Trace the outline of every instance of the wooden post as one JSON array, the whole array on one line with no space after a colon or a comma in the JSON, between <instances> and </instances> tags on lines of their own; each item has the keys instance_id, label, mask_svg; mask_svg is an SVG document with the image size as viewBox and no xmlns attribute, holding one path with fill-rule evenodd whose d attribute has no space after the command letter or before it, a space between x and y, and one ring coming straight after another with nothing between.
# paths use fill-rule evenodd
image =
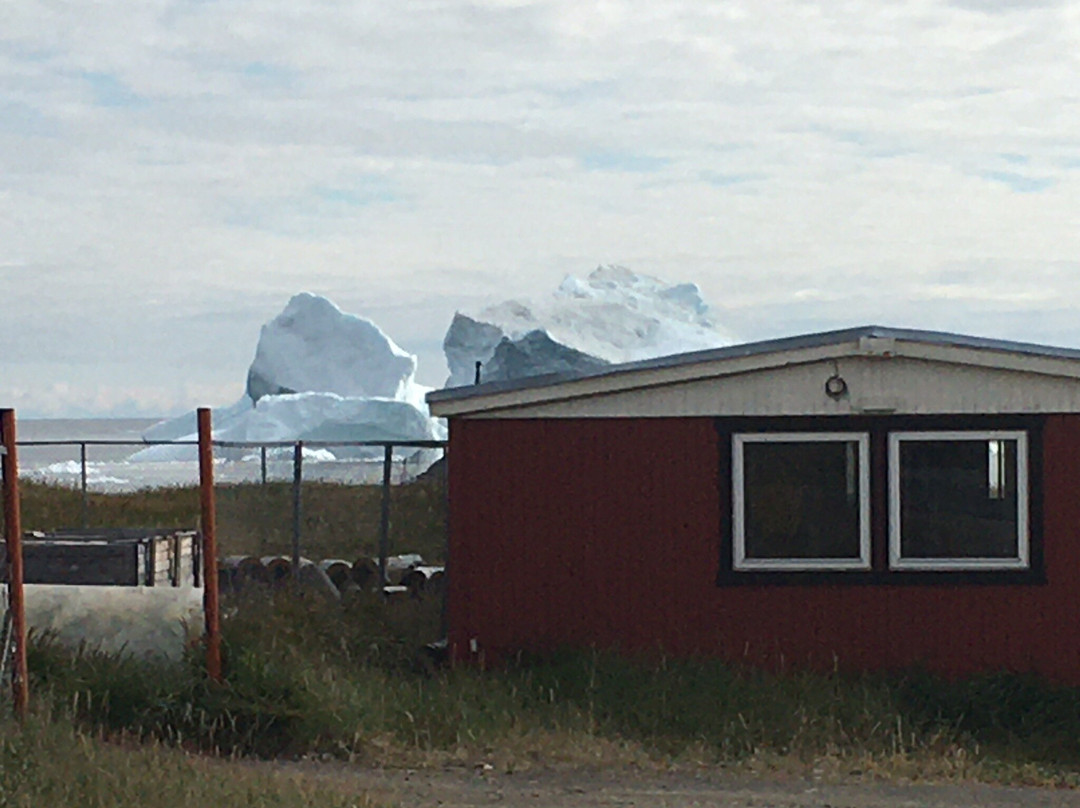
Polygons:
<instances>
[{"instance_id":1,"label":"wooden post","mask_svg":"<svg viewBox=\"0 0 1080 808\"><path fill-rule=\"evenodd\" d=\"M22 719L26 716L29 703L24 585L24 574L16 440L16 421L14 409L0 410L0 436L4 450L1 458L2 464L8 587L12 635L14 647L12 688L15 715Z\"/></svg>"},{"instance_id":2,"label":"wooden post","mask_svg":"<svg viewBox=\"0 0 1080 808\"><path fill-rule=\"evenodd\" d=\"M265 445L260 447L260 462L261 482L262 486L267 484L267 448Z\"/></svg>"},{"instance_id":3,"label":"wooden post","mask_svg":"<svg viewBox=\"0 0 1080 808\"><path fill-rule=\"evenodd\" d=\"M222 681L218 577L218 557L216 545L216 511L214 497L213 462L211 412L209 408L199 408L197 412L200 485L202 551L203 570L206 665L208 677L217 682Z\"/></svg>"},{"instance_id":4,"label":"wooden post","mask_svg":"<svg viewBox=\"0 0 1080 808\"><path fill-rule=\"evenodd\" d=\"M379 543L379 591L381 595L385 592L384 588L387 583L387 560L389 545L390 501L392 458L392 446L388 445L384 448L384 455L381 508Z\"/></svg>"},{"instance_id":5,"label":"wooden post","mask_svg":"<svg viewBox=\"0 0 1080 808\"><path fill-rule=\"evenodd\" d=\"M293 467L293 487L292 491L293 499L292 544L292 575L294 584L299 588L300 576L301 536L301 511L302 503L301 499L303 446L302 441L297 441L294 446Z\"/></svg>"}]
</instances>

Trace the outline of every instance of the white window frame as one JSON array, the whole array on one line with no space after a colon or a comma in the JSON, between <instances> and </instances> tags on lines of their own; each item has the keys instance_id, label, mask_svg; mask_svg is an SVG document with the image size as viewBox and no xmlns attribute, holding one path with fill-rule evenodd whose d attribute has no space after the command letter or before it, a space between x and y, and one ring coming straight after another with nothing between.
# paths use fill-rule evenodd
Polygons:
<instances>
[{"instance_id":1,"label":"white window frame","mask_svg":"<svg viewBox=\"0 0 1080 808\"><path fill-rule=\"evenodd\" d=\"M888 439L889 497L889 565L892 570L1013 570L1030 568L1029 482L1028 436L1025 430L964 431L911 431L891 432ZM995 441L1016 441L1017 499L1017 556L1010 558L906 558L902 556L902 541L900 478L900 444L905 441L955 442L964 441Z\"/></svg>"},{"instance_id":2,"label":"white window frame","mask_svg":"<svg viewBox=\"0 0 1080 808\"><path fill-rule=\"evenodd\" d=\"M866 570L871 568L870 473L870 438L867 432L767 432L734 434L732 442L732 507L733 567L734 571L787 571ZM856 443L858 447L859 541L860 553L858 558L772 558L768 559L746 558L744 447L747 443L805 443L809 442L833 442Z\"/></svg>"}]
</instances>

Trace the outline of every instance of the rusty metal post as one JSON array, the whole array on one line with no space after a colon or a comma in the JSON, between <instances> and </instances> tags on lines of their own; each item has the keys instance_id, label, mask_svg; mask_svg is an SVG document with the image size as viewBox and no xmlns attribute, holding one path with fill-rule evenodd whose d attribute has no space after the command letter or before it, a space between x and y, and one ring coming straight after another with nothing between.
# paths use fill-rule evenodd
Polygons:
<instances>
[{"instance_id":1,"label":"rusty metal post","mask_svg":"<svg viewBox=\"0 0 1080 808\"><path fill-rule=\"evenodd\" d=\"M293 487L292 491L293 499L292 544L292 575L295 586L299 587L300 577L301 533L301 511L302 503L301 499L302 479L302 456L303 444L301 440L294 444L293 469Z\"/></svg>"},{"instance_id":2,"label":"rusty metal post","mask_svg":"<svg viewBox=\"0 0 1080 808\"><path fill-rule=\"evenodd\" d=\"M16 421L14 409L0 410L0 436L4 450L2 457L4 523L6 543L7 573L12 636L14 645L12 689L15 714L21 719L25 717L29 703L24 585L24 575L16 439Z\"/></svg>"},{"instance_id":3,"label":"rusty metal post","mask_svg":"<svg viewBox=\"0 0 1080 808\"><path fill-rule=\"evenodd\" d=\"M200 485L201 521L204 598L204 623L207 673L209 678L218 682L222 681L219 607L218 556L216 544L216 512L214 496L213 459L211 413L210 408L199 408L197 412Z\"/></svg>"},{"instance_id":4,"label":"rusty metal post","mask_svg":"<svg viewBox=\"0 0 1080 808\"><path fill-rule=\"evenodd\" d=\"M389 548L390 500L392 461L392 446L387 445L384 449L382 492L379 542L379 590L382 594L387 583L387 560Z\"/></svg>"},{"instance_id":5,"label":"rusty metal post","mask_svg":"<svg viewBox=\"0 0 1080 808\"><path fill-rule=\"evenodd\" d=\"M85 442L80 442L80 472L81 494L81 509L82 528L88 527L88 502L87 479L87 447Z\"/></svg>"}]
</instances>

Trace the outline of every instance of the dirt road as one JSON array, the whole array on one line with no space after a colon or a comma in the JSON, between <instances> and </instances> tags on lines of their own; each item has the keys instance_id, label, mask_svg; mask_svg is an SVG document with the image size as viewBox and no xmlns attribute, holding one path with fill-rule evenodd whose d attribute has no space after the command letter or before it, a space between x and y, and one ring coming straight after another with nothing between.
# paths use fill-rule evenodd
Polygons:
<instances>
[{"instance_id":1,"label":"dirt road","mask_svg":"<svg viewBox=\"0 0 1080 808\"><path fill-rule=\"evenodd\" d=\"M408 806L441 806L445 808L473 808L477 806L502 806L506 808L629 808L690 808L694 806L731 806L739 808L909 808L920 806L955 808L975 806L1017 806L1021 808L1080 806L1080 791L972 785L819 784L798 778L778 781L751 780L722 774L651 774L610 770L601 773L548 771L504 774L489 770L416 771L367 769L342 765L298 764L303 773L346 790L366 791L377 800Z\"/></svg>"}]
</instances>

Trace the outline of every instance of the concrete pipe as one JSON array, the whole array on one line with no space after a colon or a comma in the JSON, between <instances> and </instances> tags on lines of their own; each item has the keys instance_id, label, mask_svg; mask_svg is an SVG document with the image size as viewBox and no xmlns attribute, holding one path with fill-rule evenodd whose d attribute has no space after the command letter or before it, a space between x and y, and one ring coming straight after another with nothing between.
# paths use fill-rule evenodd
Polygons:
<instances>
[{"instance_id":1,"label":"concrete pipe","mask_svg":"<svg viewBox=\"0 0 1080 808\"><path fill-rule=\"evenodd\" d=\"M340 591L324 569L319 565L312 563L302 564L299 575L299 582L301 591L323 597L327 599L336 600L341 599Z\"/></svg>"},{"instance_id":2,"label":"concrete pipe","mask_svg":"<svg viewBox=\"0 0 1080 808\"><path fill-rule=\"evenodd\" d=\"M342 559L326 559L318 563L319 568L324 572L339 590L347 580L351 580L352 569L351 565L346 561Z\"/></svg>"},{"instance_id":3,"label":"concrete pipe","mask_svg":"<svg viewBox=\"0 0 1080 808\"><path fill-rule=\"evenodd\" d=\"M292 564L291 559L283 556L266 556L261 559L262 563L267 570L269 582L273 585L278 586L282 585L290 578Z\"/></svg>"},{"instance_id":4,"label":"concrete pipe","mask_svg":"<svg viewBox=\"0 0 1080 808\"><path fill-rule=\"evenodd\" d=\"M366 589L372 586L378 576L378 564L371 559L366 557L360 557L353 564L351 570L351 577L353 582L361 589Z\"/></svg>"},{"instance_id":5,"label":"concrete pipe","mask_svg":"<svg viewBox=\"0 0 1080 808\"><path fill-rule=\"evenodd\" d=\"M427 565L413 567L404 573L399 583L406 587L415 595L425 592L432 588L431 584L435 575L440 576L440 586L444 567Z\"/></svg>"},{"instance_id":6,"label":"concrete pipe","mask_svg":"<svg viewBox=\"0 0 1080 808\"><path fill-rule=\"evenodd\" d=\"M419 596L424 592L426 581L426 577L423 573L416 569L410 569L403 574L400 580L400 586L404 587L415 597Z\"/></svg>"},{"instance_id":7,"label":"concrete pipe","mask_svg":"<svg viewBox=\"0 0 1080 808\"><path fill-rule=\"evenodd\" d=\"M388 557L386 563L387 584L400 584L402 579L410 570L423 564L423 558L418 554L413 553L398 555Z\"/></svg>"},{"instance_id":8,"label":"concrete pipe","mask_svg":"<svg viewBox=\"0 0 1080 808\"><path fill-rule=\"evenodd\" d=\"M266 569L259 557L239 555L232 555L224 558L223 563L225 567L231 570L235 570L238 574L250 578L266 580Z\"/></svg>"},{"instance_id":9,"label":"concrete pipe","mask_svg":"<svg viewBox=\"0 0 1080 808\"><path fill-rule=\"evenodd\" d=\"M382 590L385 600L392 603L407 600L410 595L409 588L399 585L387 585Z\"/></svg>"},{"instance_id":10,"label":"concrete pipe","mask_svg":"<svg viewBox=\"0 0 1080 808\"><path fill-rule=\"evenodd\" d=\"M446 580L445 569L440 567L429 575L426 584L426 591L430 594L438 596L444 592Z\"/></svg>"}]
</instances>

